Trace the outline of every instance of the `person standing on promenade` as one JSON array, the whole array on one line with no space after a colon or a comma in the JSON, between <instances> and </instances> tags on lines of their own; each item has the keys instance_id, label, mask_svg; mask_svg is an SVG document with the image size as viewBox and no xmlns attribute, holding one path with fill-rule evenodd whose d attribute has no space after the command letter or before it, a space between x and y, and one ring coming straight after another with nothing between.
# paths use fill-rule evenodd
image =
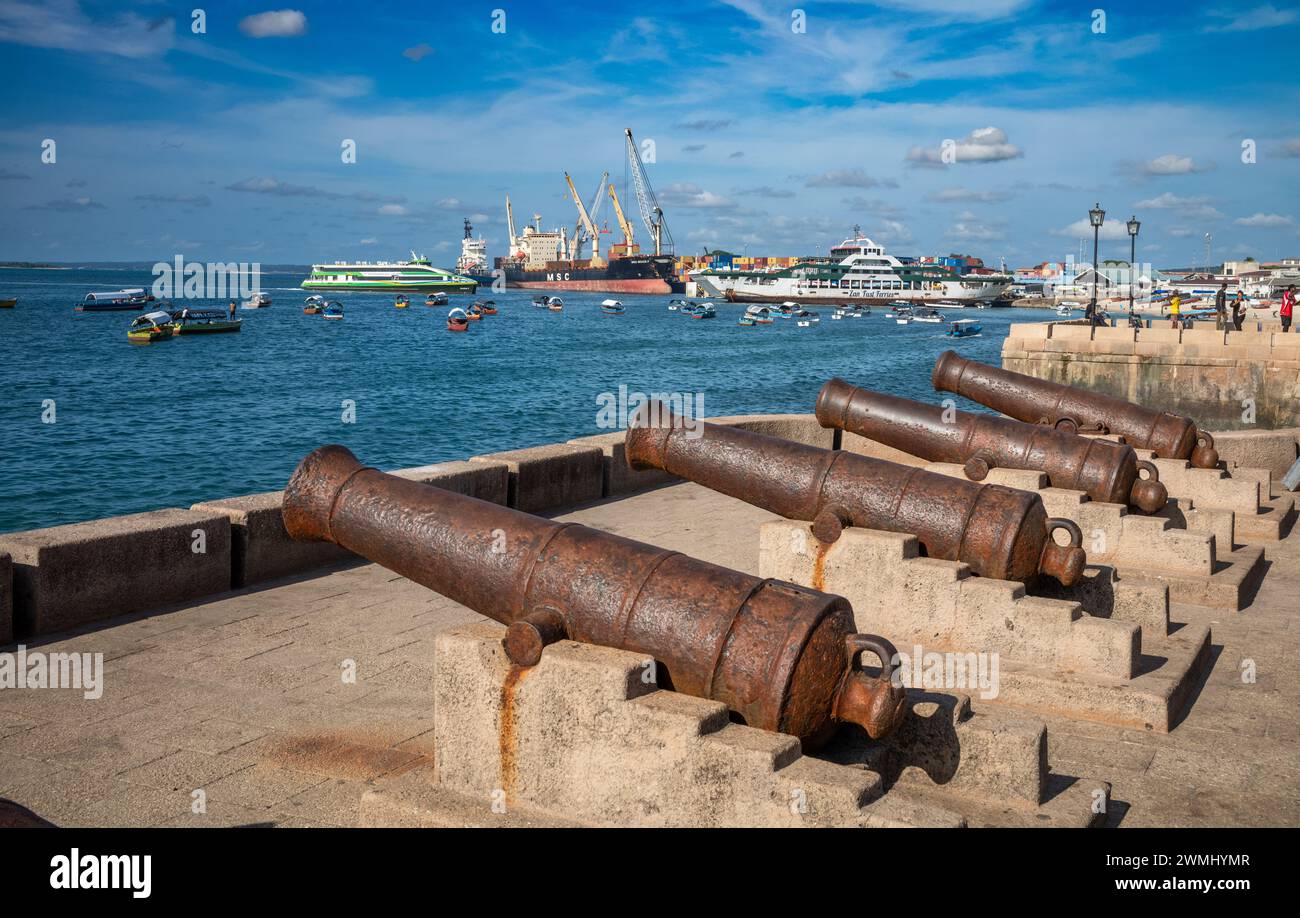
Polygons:
<instances>
[{"instance_id":1,"label":"person standing on promenade","mask_svg":"<svg viewBox=\"0 0 1300 918\"><path fill-rule=\"evenodd\" d=\"M1246 312L1246 305L1243 293L1240 288L1237 292L1232 305L1232 322L1235 330L1241 331Z\"/></svg>"},{"instance_id":2,"label":"person standing on promenade","mask_svg":"<svg viewBox=\"0 0 1300 918\"><path fill-rule=\"evenodd\" d=\"M1179 292L1175 292L1170 296L1169 305L1169 314L1171 318L1173 328L1179 328L1181 323L1181 298Z\"/></svg>"},{"instance_id":3,"label":"person standing on promenade","mask_svg":"<svg viewBox=\"0 0 1300 918\"><path fill-rule=\"evenodd\" d=\"M1295 285L1290 285L1283 294L1279 315L1281 319L1283 333L1288 333L1291 324L1295 302Z\"/></svg>"},{"instance_id":4,"label":"person standing on promenade","mask_svg":"<svg viewBox=\"0 0 1300 918\"><path fill-rule=\"evenodd\" d=\"M1216 330L1221 331L1225 330L1227 323L1227 303L1226 282L1223 282L1216 293L1214 303L1216 314Z\"/></svg>"}]
</instances>

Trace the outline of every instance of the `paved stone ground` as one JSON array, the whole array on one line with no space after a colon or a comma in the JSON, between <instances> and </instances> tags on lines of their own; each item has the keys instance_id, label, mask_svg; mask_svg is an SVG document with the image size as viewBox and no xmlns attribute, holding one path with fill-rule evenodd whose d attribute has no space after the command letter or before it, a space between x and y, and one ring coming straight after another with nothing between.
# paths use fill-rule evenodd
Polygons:
<instances>
[{"instance_id":1,"label":"paved stone ground","mask_svg":"<svg viewBox=\"0 0 1300 918\"><path fill-rule=\"evenodd\" d=\"M28 648L105 654L104 697L93 701L72 690L0 690L0 796L10 797L61 825L355 825L360 797L373 780L428 763L433 751L431 677L433 634L481 617L375 565L362 565L227 594L186 608L116 620L111 626L63 636ZM1185 721L1169 736L1048 718L1052 767L1059 774L1089 774L1114 782L1111 822L1122 825L1300 825L1300 721L1297 717L1300 633L1300 535L1268 549L1271 566L1255 604L1242 613L1219 613L1195 607L1175 608L1175 621L1212 624L1216 662ZM561 516L754 573L757 568L757 529L768 513L685 483L589 507ZM1238 668L1244 657L1256 661L1258 679L1243 685ZM347 660L356 661L356 683L341 678ZM206 812L196 812L196 792L202 790Z\"/></svg>"}]
</instances>

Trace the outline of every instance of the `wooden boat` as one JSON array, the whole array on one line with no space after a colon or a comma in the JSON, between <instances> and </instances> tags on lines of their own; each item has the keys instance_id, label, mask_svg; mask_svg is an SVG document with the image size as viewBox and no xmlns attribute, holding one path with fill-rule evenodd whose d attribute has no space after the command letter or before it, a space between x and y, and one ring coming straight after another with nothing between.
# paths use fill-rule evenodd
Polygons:
<instances>
[{"instance_id":1,"label":"wooden boat","mask_svg":"<svg viewBox=\"0 0 1300 918\"><path fill-rule=\"evenodd\" d=\"M749 314L743 314L738 320L738 325L745 327L754 327L757 323L753 316Z\"/></svg>"},{"instance_id":2,"label":"wooden boat","mask_svg":"<svg viewBox=\"0 0 1300 918\"><path fill-rule=\"evenodd\" d=\"M175 330L171 316L168 312L156 311L134 318L131 323L127 333L128 340L134 344L146 344L168 339L174 336Z\"/></svg>"},{"instance_id":3,"label":"wooden boat","mask_svg":"<svg viewBox=\"0 0 1300 918\"><path fill-rule=\"evenodd\" d=\"M4 298L0 300L0 308L15 308L17 300L16 298Z\"/></svg>"},{"instance_id":4,"label":"wooden boat","mask_svg":"<svg viewBox=\"0 0 1300 918\"><path fill-rule=\"evenodd\" d=\"M557 296L550 296L547 301L547 309L551 311L562 311L564 307L563 300Z\"/></svg>"},{"instance_id":5,"label":"wooden boat","mask_svg":"<svg viewBox=\"0 0 1300 918\"><path fill-rule=\"evenodd\" d=\"M242 304L241 308L246 309L256 309L269 307L272 302L271 298L268 294L261 292L257 292L251 295L249 300Z\"/></svg>"},{"instance_id":6,"label":"wooden boat","mask_svg":"<svg viewBox=\"0 0 1300 918\"><path fill-rule=\"evenodd\" d=\"M449 311L447 318L447 329L452 332L464 332L468 330L469 324L469 318L466 310L459 308L455 308Z\"/></svg>"},{"instance_id":7,"label":"wooden boat","mask_svg":"<svg viewBox=\"0 0 1300 918\"><path fill-rule=\"evenodd\" d=\"M980 323L972 319L960 319L950 323L946 333L950 336L957 337L967 337L979 335L982 330Z\"/></svg>"},{"instance_id":8,"label":"wooden boat","mask_svg":"<svg viewBox=\"0 0 1300 918\"><path fill-rule=\"evenodd\" d=\"M471 321L481 321L483 317L482 309L476 304L471 304L465 311L467 319Z\"/></svg>"},{"instance_id":9,"label":"wooden boat","mask_svg":"<svg viewBox=\"0 0 1300 918\"><path fill-rule=\"evenodd\" d=\"M913 322L936 324L941 324L946 321L942 314L934 309L916 311L911 317Z\"/></svg>"},{"instance_id":10,"label":"wooden boat","mask_svg":"<svg viewBox=\"0 0 1300 918\"><path fill-rule=\"evenodd\" d=\"M183 335L240 332L242 324L242 319L230 319L222 310L196 310L187 308L170 313L175 334Z\"/></svg>"},{"instance_id":11,"label":"wooden boat","mask_svg":"<svg viewBox=\"0 0 1300 918\"><path fill-rule=\"evenodd\" d=\"M611 315L620 316L625 314L626 310L625 306L619 301L614 299L605 299L600 305L602 312L607 315Z\"/></svg>"},{"instance_id":12,"label":"wooden boat","mask_svg":"<svg viewBox=\"0 0 1300 918\"><path fill-rule=\"evenodd\" d=\"M820 322L820 314L815 312L800 308L793 313L793 318L799 321L800 325L816 324Z\"/></svg>"},{"instance_id":13,"label":"wooden boat","mask_svg":"<svg viewBox=\"0 0 1300 918\"><path fill-rule=\"evenodd\" d=\"M716 317L716 310L712 303L703 303L698 305L690 312L690 318L695 319L712 319Z\"/></svg>"},{"instance_id":14,"label":"wooden boat","mask_svg":"<svg viewBox=\"0 0 1300 918\"><path fill-rule=\"evenodd\" d=\"M326 301L324 297L319 295L312 295L307 298L303 310L304 314L313 315L322 313L326 305Z\"/></svg>"},{"instance_id":15,"label":"wooden boat","mask_svg":"<svg viewBox=\"0 0 1300 918\"><path fill-rule=\"evenodd\" d=\"M425 306L435 306L446 305L449 301L447 294L440 292L433 292L428 294L425 301Z\"/></svg>"},{"instance_id":16,"label":"wooden boat","mask_svg":"<svg viewBox=\"0 0 1300 918\"><path fill-rule=\"evenodd\" d=\"M753 305L748 307L745 314L752 318L754 324L763 325L768 325L773 324L773 320L770 310L764 306Z\"/></svg>"},{"instance_id":17,"label":"wooden boat","mask_svg":"<svg viewBox=\"0 0 1300 918\"><path fill-rule=\"evenodd\" d=\"M88 293L80 304L74 308L79 312L132 311L138 311L155 298L142 288L127 288L117 291Z\"/></svg>"},{"instance_id":18,"label":"wooden boat","mask_svg":"<svg viewBox=\"0 0 1300 918\"><path fill-rule=\"evenodd\" d=\"M344 310L342 304L337 301L330 301L324 308L322 314L324 319L329 320L340 320L344 319Z\"/></svg>"},{"instance_id":19,"label":"wooden boat","mask_svg":"<svg viewBox=\"0 0 1300 918\"><path fill-rule=\"evenodd\" d=\"M677 298L669 300L668 307L668 311L682 311L684 312L693 307L694 304L684 299Z\"/></svg>"},{"instance_id":20,"label":"wooden boat","mask_svg":"<svg viewBox=\"0 0 1300 918\"><path fill-rule=\"evenodd\" d=\"M404 309L409 307L409 299L404 295L398 295L395 300L394 304L395 308Z\"/></svg>"},{"instance_id":21,"label":"wooden boat","mask_svg":"<svg viewBox=\"0 0 1300 918\"><path fill-rule=\"evenodd\" d=\"M472 305L478 307L483 315L497 315L498 311L493 300L478 300Z\"/></svg>"}]
</instances>

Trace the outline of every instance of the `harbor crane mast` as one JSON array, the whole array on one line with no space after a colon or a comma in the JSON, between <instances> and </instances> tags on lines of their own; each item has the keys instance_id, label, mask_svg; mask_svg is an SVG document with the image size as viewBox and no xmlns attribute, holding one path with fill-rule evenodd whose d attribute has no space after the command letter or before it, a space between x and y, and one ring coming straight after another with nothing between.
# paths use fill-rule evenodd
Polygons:
<instances>
[{"instance_id":1,"label":"harbor crane mast","mask_svg":"<svg viewBox=\"0 0 1300 918\"><path fill-rule=\"evenodd\" d=\"M512 208L508 193L506 196L506 209L508 225L509 245L509 253L511 257L515 256L517 248L517 241L515 225Z\"/></svg>"},{"instance_id":2,"label":"harbor crane mast","mask_svg":"<svg viewBox=\"0 0 1300 918\"><path fill-rule=\"evenodd\" d=\"M599 182L588 207L589 214L593 221L599 220L599 215L603 201L602 191L609 174L606 170ZM573 231L573 259L578 261L582 256L582 248L586 240L585 235L586 231L580 218Z\"/></svg>"},{"instance_id":3,"label":"harbor crane mast","mask_svg":"<svg viewBox=\"0 0 1300 918\"><path fill-rule=\"evenodd\" d=\"M655 255L673 254L674 249L671 235L667 228L662 208L658 204L643 166L630 129L626 129L625 134L629 167L636 195L643 220L654 241Z\"/></svg>"},{"instance_id":4,"label":"harbor crane mast","mask_svg":"<svg viewBox=\"0 0 1300 918\"><path fill-rule=\"evenodd\" d=\"M592 239L592 256L590 263L592 267L604 267L606 263L600 256L599 232L575 187L570 175L566 171L565 178L573 200L578 210L581 222Z\"/></svg>"},{"instance_id":5,"label":"harbor crane mast","mask_svg":"<svg viewBox=\"0 0 1300 918\"><path fill-rule=\"evenodd\" d=\"M638 250L635 244L634 226L627 220L616 193L615 185L611 182L608 186L608 194L613 204L617 221L624 235L623 251L624 255L636 254Z\"/></svg>"}]
</instances>

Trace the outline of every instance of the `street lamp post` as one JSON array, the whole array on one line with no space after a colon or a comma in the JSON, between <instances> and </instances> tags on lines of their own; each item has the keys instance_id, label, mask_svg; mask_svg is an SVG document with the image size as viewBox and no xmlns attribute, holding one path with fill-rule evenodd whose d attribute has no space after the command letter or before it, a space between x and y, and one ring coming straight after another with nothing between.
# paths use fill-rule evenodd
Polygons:
<instances>
[{"instance_id":1,"label":"street lamp post","mask_svg":"<svg viewBox=\"0 0 1300 918\"><path fill-rule=\"evenodd\" d=\"M1135 263L1135 243L1140 227L1140 223L1134 215L1127 223L1127 230L1131 240L1129 299L1129 315L1131 323L1134 313L1134 295L1133 290L1136 272Z\"/></svg>"},{"instance_id":2,"label":"street lamp post","mask_svg":"<svg viewBox=\"0 0 1300 918\"><path fill-rule=\"evenodd\" d=\"M1099 270L1098 261L1098 250L1099 230L1104 221L1105 211L1101 209L1098 202L1089 212L1089 219L1094 231L1094 256L1092 265L1094 273L1093 288L1091 300L1088 310L1090 324L1095 323L1097 306L1097 287Z\"/></svg>"}]
</instances>

